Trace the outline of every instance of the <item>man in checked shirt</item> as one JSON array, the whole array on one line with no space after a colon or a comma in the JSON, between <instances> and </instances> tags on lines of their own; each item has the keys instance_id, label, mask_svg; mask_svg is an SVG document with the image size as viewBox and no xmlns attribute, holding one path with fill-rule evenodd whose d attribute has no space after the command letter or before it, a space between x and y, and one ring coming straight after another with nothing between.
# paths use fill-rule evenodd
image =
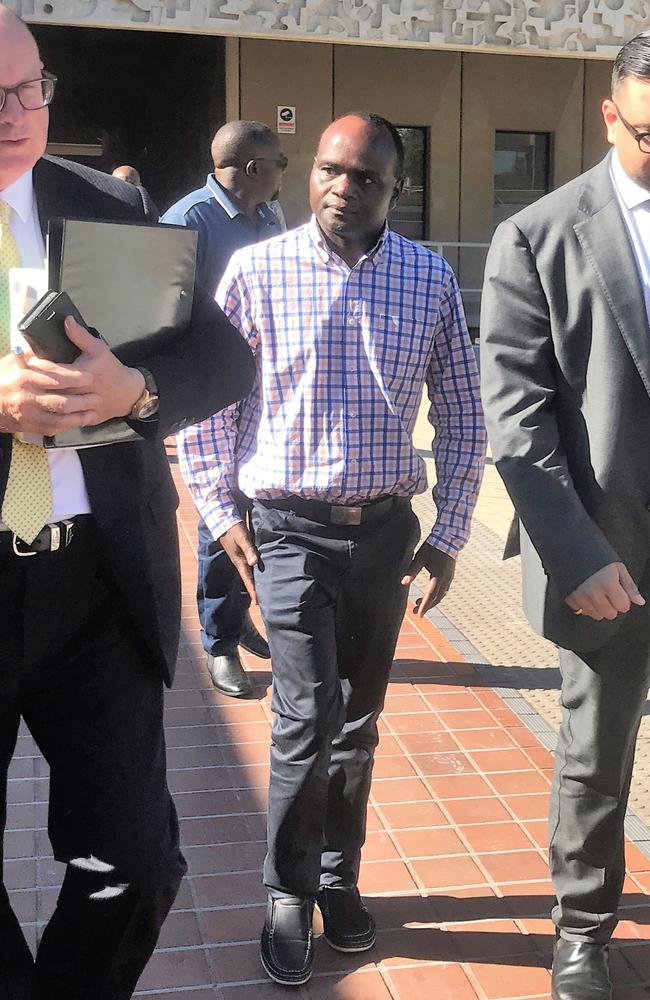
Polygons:
<instances>
[{"instance_id":1,"label":"man in checked shirt","mask_svg":"<svg viewBox=\"0 0 650 1000\"><path fill-rule=\"evenodd\" d=\"M431 578L414 611L421 617L444 597L454 577L455 560L466 541L483 469L485 438L475 362L454 273L442 258L391 231L385 219L401 193L404 155L400 136L391 123L373 114L353 113L334 122L322 135L310 177L311 222L263 244L235 252L216 297L257 356L257 382L247 401L181 433L181 468L202 516L238 568L253 601L259 601L272 655L274 716L268 820L268 851L263 871L269 899L261 946L262 964L272 980L298 986L310 978L313 961L311 928L314 901L321 909L327 943L344 952L365 951L375 943L375 924L356 889L377 730L409 585L424 567ZM426 470L411 441L424 382L428 389L438 481L432 492L438 509L435 527L413 555L421 531L409 499L426 489ZM253 500L252 538L232 502L236 485Z\"/></svg>"}]
</instances>

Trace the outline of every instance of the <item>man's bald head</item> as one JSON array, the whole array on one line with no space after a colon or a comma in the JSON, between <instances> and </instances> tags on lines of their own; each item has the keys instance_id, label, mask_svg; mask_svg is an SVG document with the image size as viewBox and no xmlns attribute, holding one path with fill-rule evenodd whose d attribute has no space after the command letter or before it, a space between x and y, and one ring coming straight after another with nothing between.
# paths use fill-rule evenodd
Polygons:
<instances>
[{"instance_id":1,"label":"man's bald head","mask_svg":"<svg viewBox=\"0 0 650 1000\"><path fill-rule=\"evenodd\" d=\"M394 159L394 167L395 177L398 181L403 177L404 169L404 149L402 140L397 129L389 120L375 113L363 112L350 112L338 118L324 131L319 142L319 151L323 145L327 145L337 134L342 137L350 137L357 141L361 140L370 146L377 147Z\"/></svg>"},{"instance_id":2,"label":"man's bald head","mask_svg":"<svg viewBox=\"0 0 650 1000\"><path fill-rule=\"evenodd\" d=\"M353 113L338 119L327 128L321 137L310 177L310 204L322 233L333 248L351 267L374 246L386 222L387 215L397 202L402 189L403 151L401 140L394 126L379 116L369 113Z\"/></svg>"},{"instance_id":3,"label":"man's bald head","mask_svg":"<svg viewBox=\"0 0 650 1000\"><path fill-rule=\"evenodd\" d=\"M250 160L269 154L278 156L280 151L279 141L276 134L265 124L255 121L233 121L227 123L217 131L212 141L211 152L213 163L216 170L234 166L245 166Z\"/></svg>"},{"instance_id":4,"label":"man's bald head","mask_svg":"<svg viewBox=\"0 0 650 1000\"><path fill-rule=\"evenodd\" d=\"M249 215L255 212L256 206L275 197L281 186L282 174L287 164L278 136L266 125L260 122L236 120L226 123L215 135L211 147L215 179L243 209Z\"/></svg>"},{"instance_id":5,"label":"man's bald head","mask_svg":"<svg viewBox=\"0 0 650 1000\"><path fill-rule=\"evenodd\" d=\"M141 178L138 170L130 165L121 165L112 170L112 176L137 186L141 186Z\"/></svg>"},{"instance_id":6,"label":"man's bald head","mask_svg":"<svg viewBox=\"0 0 650 1000\"><path fill-rule=\"evenodd\" d=\"M0 112L0 190L3 190L32 168L45 151L49 119L47 107L34 110L25 110L14 92L6 96L5 105ZM0 4L0 87L10 89L42 77L43 69L36 43L28 28L9 8Z\"/></svg>"}]
</instances>

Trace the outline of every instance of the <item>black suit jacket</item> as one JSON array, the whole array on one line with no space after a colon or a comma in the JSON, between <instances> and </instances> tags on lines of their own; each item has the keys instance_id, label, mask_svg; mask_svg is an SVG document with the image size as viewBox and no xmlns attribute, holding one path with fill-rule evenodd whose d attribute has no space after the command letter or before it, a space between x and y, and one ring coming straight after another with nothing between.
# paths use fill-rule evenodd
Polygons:
<instances>
[{"instance_id":1,"label":"black suit jacket","mask_svg":"<svg viewBox=\"0 0 650 1000\"><path fill-rule=\"evenodd\" d=\"M246 395L252 386L255 365L247 345L213 301L197 290L189 331L173 349L142 360L142 364L153 373L161 396L157 422L133 424L144 440L83 450L79 452L93 515L98 525L108 573L121 595L143 649L168 684L172 681L178 647L180 615L180 579L175 511L179 502L163 446L164 437L204 418ZM156 221L155 209L143 190L70 161L44 157L34 167L34 185L41 228L45 234L49 218L68 217L118 221ZM12 435L0 434L0 504L5 490L11 455Z\"/></svg>"}]
</instances>

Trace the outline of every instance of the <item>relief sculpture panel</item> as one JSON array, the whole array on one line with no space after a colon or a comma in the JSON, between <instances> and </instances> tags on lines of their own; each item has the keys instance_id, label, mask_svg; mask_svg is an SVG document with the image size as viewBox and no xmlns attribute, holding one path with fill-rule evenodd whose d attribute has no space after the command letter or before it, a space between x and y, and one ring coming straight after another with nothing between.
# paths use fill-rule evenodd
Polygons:
<instances>
[{"instance_id":1,"label":"relief sculpture panel","mask_svg":"<svg viewBox=\"0 0 650 1000\"><path fill-rule=\"evenodd\" d=\"M138 27L277 38L345 40L392 45L479 50L574 54L582 57L613 55L626 40L650 25L650 0L4 0L7 5L28 20L41 23Z\"/></svg>"}]
</instances>

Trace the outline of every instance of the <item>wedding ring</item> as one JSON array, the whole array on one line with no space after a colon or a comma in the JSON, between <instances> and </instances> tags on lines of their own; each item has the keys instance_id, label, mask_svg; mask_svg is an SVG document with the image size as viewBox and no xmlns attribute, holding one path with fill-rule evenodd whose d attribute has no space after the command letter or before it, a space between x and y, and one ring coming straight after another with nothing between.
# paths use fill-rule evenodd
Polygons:
<instances>
[{"instance_id":1,"label":"wedding ring","mask_svg":"<svg viewBox=\"0 0 650 1000\"><path fill-rule=\"evenodd\" d=\"M578 616L583 614L584 613L582 608L578 608L580 609L575 610L574 614Z\"/></svg>"}]
</instances>

